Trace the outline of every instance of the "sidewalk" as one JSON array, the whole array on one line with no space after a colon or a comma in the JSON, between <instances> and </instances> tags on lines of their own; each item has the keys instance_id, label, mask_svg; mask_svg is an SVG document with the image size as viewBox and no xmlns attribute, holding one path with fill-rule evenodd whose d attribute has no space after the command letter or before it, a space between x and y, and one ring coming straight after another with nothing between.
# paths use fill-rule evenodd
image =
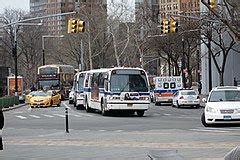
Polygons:
<instances>
[{"instance_id":1,"label":"sidewalk","mask_svg":"<svg viewBox=\"0 0 240 160\"><path fill-rule=\"evenodd\" d=\"M24 103L22 104L11 106L7 108L2 108L3 112L4 112L15 109L28 105Z\"/></svg>"}]
</instances>

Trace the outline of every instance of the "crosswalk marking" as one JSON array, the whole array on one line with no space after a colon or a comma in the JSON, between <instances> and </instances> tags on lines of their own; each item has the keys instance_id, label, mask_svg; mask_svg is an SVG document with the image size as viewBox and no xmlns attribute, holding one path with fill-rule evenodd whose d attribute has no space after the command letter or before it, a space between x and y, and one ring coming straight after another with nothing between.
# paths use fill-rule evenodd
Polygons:
<instances>
[{"instance_id":1,"label":"crosswalk marking","mask_svg":"<svg viewBox=\"0 0 240 160\"><path fill-rule=\"evenodd\" d=\"M39 116L38 116L30 114L29 116L35 118L39 119L41 117Z\"/></svg>"},{"instance_id":2,"label":"crosswalk marking","mask_svg":"<svg viewBox=\"0 0 240 160\"><path fill-rule=\"evenodd\" d=\"M16 115L17 118L24 119L28 119L25 117L20 115Z\"/></svg>"},{"instance_id":3,"label":"crosswalk marking","mask_svg":"<svg viewBox=\"0 0 240 160\"><path fill-rule=\"evenodd\" d=\"M65 115L57 114L52 114L55 115L59 117L65 118Z\"/></svg>"},{"instance_id":4,"label":"crosswalk marking","mask_svg":"<svg viewBox=\"0 0 240 160\"><path fill-rule=\"evenodd\" d=\"M43 116L50 118L53 118L55 116L43 114Z\"/></svg>"},{"instance_id":5,"label":"crosswalk marking","mask_svg":"<svg viewBox=\"0 0 240 160\"><path fill-rule=\"evenodd\" d=\"M71 116L78 117L83 117L80 115L74 114L70 114Z\"/></svg>"}]
</instances>

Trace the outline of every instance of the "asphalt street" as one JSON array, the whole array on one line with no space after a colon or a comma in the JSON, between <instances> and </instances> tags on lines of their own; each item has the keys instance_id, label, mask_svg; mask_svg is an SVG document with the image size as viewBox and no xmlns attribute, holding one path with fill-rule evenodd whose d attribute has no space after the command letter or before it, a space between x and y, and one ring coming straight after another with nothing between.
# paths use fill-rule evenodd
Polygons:
<instances>
[{"instance_id":1,"label":"asphalt street","mask_svg":"<svg viewBox=\"0 0 240 160\"><path fill-rule=\"evenodd\" d=\"M144 117L138 117L135 115L128 115L115 113L109 116L103 117L99 112L87 113L83 110L77 110L66 101L62 103L62 107L42 108L37 108L31 109L27 106L22 107L4 112L6 122L3 131L4 150L0 154L0 159L152 159L149 157L155 154L158 156L167 154L168 159L172 154L173 158L192 159L196 160L205 159L223 159L224 155L239 144L238 138L240 134L240 126L221 126L209 128L203 127L200 121L200 118L203 108L198 109L194 108L184 108L180 109L169 106L156 106L152 103L149 110L146 112ZM65 106L69 106L69 133L66 133L65 114Z\"/></svg>"}]
</instances>

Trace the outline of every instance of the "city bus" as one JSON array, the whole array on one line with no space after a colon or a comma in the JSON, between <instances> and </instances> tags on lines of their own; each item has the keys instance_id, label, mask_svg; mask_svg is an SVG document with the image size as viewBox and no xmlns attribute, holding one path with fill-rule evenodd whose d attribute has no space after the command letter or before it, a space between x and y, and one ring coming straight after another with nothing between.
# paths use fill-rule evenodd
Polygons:
<instances>
[{"instance_id":1,"label":"city bus","mask_svg":"<svg viewBox=\"0 0 240 160\"><path fill-rule=\"evenodd\" d=\"M84 106L87 112L94 110L100 110L103 116L107 115L111 111L123 111L134 114L136 112L138 116L143 116L145 111L148 110L150 103L150 90L149 81L146 73L143 69L139 68L116 67L113 68L98 69L87 71L85 75L84 92Z\"/></svg>"},{"instance_id":2,"label":"city bus","mask_svg":"<svg viewBox=\"0 0 240 160\"><path fill-rule=\"evenodd\" d=\"M59 91L58 92L61 94L61 99L67 99L69 95L69 91L72 87L75 73L75 71L74 67L70 65L53 64L51 65L46 65L38 67L37 82L37 86L38 90L46 89Z\"/></svg>"},{"instance_id":3,"label":"city bus","mask_svg":"<svg viewBox=\"0 0 240 160\"><path fill-rule=\"evenodd\" d=\"M73 88L74 92L74 96L73 101L74 107L76 107L76 109L80 109L82 108L83 110L84 106L83 108L84 96L84 87L86 82L88 81L86 81L87 75L86 77L87 71L81 71L83 72L79 72L75 74L74 79Z\"/></svg>"}]
</instances>

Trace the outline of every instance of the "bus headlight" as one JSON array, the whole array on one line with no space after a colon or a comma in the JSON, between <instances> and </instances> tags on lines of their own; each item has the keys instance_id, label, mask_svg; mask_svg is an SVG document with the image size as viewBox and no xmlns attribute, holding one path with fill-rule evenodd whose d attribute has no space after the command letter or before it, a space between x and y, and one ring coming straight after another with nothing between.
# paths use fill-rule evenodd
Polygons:
<instances>
[{"instance_id":1,"label":"bus headlight","mask_svg":"<svg viewBox=\"0 0 240 160\"><path fill-rule=\"evenodd\" d=\"M120 100L120 97L113 96L108 99L112 100Z\"/></svg>"},{"instance_id":2,"label":"bus headlight","mask_svg":"<svg viewBox=\"0 0 240 160\"><path fill-rule=\"evenodd\" d=\"M149 100L151 98L147 97L141 97L138 99L143 100Z\"/></svg>"}]
</instances>

